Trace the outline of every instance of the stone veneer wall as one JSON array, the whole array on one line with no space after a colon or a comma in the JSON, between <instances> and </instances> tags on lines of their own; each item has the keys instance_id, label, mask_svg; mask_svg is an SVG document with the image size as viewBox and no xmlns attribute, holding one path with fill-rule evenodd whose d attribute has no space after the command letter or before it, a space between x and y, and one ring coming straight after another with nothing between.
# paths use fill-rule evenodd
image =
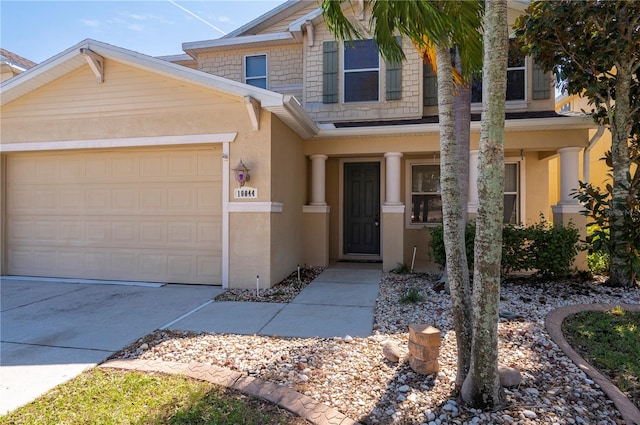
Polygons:
<instances>
[{"instance_id":1,"label":"stone veneer wall","mask_svg":"<svg viewBox=\"0 0 640 425\"><path fill-rule=\"evenodd\" d=\"M202 71L240 82L244 82L244 56L267 54L268 89L278 92L295 95L302 102L303 49L301 44L288 45L264 47L258 47L201 54L198 59L198 68Z\"/></svg>"},{"instance_id":2,"label":"stone veneer wall","mask_svg":"<svg viewBox=\"0 0 640 425\"><path fill-rule=\"evenodd\" d=\"M407 118L417 118L422 116L422 62L414 47L409 40L404 39L403 44L407 57L402 66L402 98L398 100L386 101L385 97L386 89L386 77L384 60L380 59L380 98L379 102L342 103L342 80L343 58L342 47L339 48L340 63L339 70L339 103L327 104L322 104L323 66L323 41L335 39L324 24L317 24L314 29L314 46L305 46L305 58L306 64L304 85L305 93L304 104L306 109L315 120L323 122L369 120ZM368 22L369 16L365 16L364 23Z\"/></svg>"}]
</instances>

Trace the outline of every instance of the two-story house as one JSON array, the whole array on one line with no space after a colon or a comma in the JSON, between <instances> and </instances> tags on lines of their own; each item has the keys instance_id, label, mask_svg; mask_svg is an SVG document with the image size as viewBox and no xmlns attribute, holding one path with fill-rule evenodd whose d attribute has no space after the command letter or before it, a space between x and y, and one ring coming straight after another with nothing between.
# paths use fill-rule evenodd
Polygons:
<instances>
[{"instance_id":1,"label":"two-story house","mask_svg":"<svg viewBox=\"0 0 640 425\"><path fill-rule=\"evenodd\" d=\"M402 64L383 62L373 41L338 42L329 32L316 2L292 0L220 39L183 43L183 55L156 58L88 39L2 84L1 192L0 253L1 274L12 275L215 284L232 287L272 286L301 264L326 266L334 261L381 261L385 271L412 260L415 247L417 265L429 262L428 227L440 223L439 140L435 78L429 67L424 65L410 40L399 39L408 57ZM559 223L583 223L579 206L570 194L577 186L582 151L589 145L590 118L555 113L551 76L541 72L529 58L513 55L509 60L506 133L505 223L536 223L541 213ZM474 87L468 212L473 215L477 208L476 178L482 90ZM356 3L346 13L366 23L369 13ZM511 3L510 20L524 11L520 2Z\"/></svg>"}]
</instances>

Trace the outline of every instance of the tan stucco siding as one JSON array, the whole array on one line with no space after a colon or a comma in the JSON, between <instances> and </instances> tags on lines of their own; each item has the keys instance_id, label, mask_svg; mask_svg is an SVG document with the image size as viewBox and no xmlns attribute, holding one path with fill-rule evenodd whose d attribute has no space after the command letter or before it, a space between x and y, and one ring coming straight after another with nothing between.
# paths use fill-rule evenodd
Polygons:
<instances>
[{"instance_id":1,"label":"tan stucco siding","mask_svg":"<svg viewBox=\"0 0 640 425\"><path fill-rule=\"evenodd\" d=\"M291 45L261 47L257 47L235 50L227 50L215 53L201 54L198 58L198 68L202 71L240 82L244 82L244 68L245 56L267 54L267 89L294 95L301 100L303 67L302 46L295 44Z\"/></svg>"},{"instance_id":2,"label":"tan stucco siding","mask_svg":"<svg viewBox=\"0 0 640 425\"><path fill-rule=\"evenodd\" d=\"M3 106L1 120L3 132L2 143L14 143L38 141L97 139L233 132L250 128L250 121L242 100L223 93L197 87L129 67L113 61L106 61L105 82L101 84L96 83L95 77L88 67L84 67L54 82Z\"/></svg>"},{"instance_id":3,"label":"tan stucco siding","mask_svg":"<svg viewBox=\"0 0 640 425\"><path fill-rule=\"evenodd\" d=\"M230 214L229 221L229 237L230 241L229 260L229 286L233 288L256 288L256 277L260 275L261 287L263 288L271 286L270 278L271 274L271 257L269 240L271 236L271 214L260 212L244 212Z\"/></svg>"},{"instance_id":4,"label":"tan stucco siding","mask_svg":"<svg viewBox=\"0 0 640 425\"><path fill-rule=\"evenodd\" d=\"M547 159L539 160L536 152L524 153L524 184L520 189L525 197L525 216L521 217L525 224L529 225L540 222L541 213L549 222L552 218L549 214L552 202L548 188L549 186L549 163Z\"/></svg>"},{"instance_id":5,"label":"tan stucco siding","mask_svg":"<svg viewBox=\"0 0 640 425\"><path fill-rule=\"evenodd\" d=\"M302 226L302 211L306 196L306 187L307 163L302 151L302 142L299 137L274 116L272 122L272 147L271 152L272 174L272 200L283 203L283 211L272 215L271 230L272 283L277 283L293 271L298 264L303 265L304 251L302 244L303 231Z\"/></svg>"}]
</instances>

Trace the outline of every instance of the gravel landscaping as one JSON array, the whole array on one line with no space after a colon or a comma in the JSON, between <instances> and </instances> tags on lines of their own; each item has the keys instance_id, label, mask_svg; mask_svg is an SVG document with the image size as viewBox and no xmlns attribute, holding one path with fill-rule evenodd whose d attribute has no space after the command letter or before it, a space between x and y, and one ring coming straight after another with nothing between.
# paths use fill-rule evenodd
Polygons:
<instances>
[{"instance_id":1,"label":"gravel landscaping","mask_svg":"<svg viewBox=\"0 0 640 425\"><path fill-rule=\"evenodd\" d=\"M605 287L595 282L577 283L570 282L548 283L525 279L507 281L502 284L501 309L512 320L500 319L500 364L520 370L523 384L506 390L508 405L502 411L484 412L463 408L451 396L455 374L456 354L449 295L433 290L435 277L425 274L397 275L384 273L375 309L374 335L367 338L289 338L220 334L199 334L170 331L156 331L111 358L133 358L213 364L290 387L338 410L352 418L368 424L624 424L621 416L599 387L572 363L550 338L544 326L545 315L556 307L581 303L619 303L640 304L640 287L629 290ZM443 332L440 352L440 373L425 376L414 373L407 362L408 326L412 323L421 323L435 326ZM393 340L400 348L402 357L399 363L391 363L382 355L382 344ZM400 299L411 288L416 288L425 300L417 304L401 303Z\"/></svg>"}]
</instances>

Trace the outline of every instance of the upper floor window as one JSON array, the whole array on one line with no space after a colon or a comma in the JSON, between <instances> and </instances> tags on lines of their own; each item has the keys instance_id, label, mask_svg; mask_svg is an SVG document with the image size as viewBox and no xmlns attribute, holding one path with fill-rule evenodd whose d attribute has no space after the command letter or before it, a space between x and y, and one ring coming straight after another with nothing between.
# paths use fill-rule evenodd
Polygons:
<instances>
[{"instance_id":1,"label":"upper floor window","mask_svg":"<svg viewBox=\"0 0 640 425\"><path fill-rule=\"evenodd\" d=\"M267 88L267 59L266 54L259 55L247 56L245 58L245 83L254 86L265 89Z\"/></svg>"},{"instance_id":2,"label":"upper floor window","mask_svg":"<svg viewBox=\"0 0 640 425\"><path fill-rule=\"evenodd\" d=\"M371 40L357 40L350 42L345 42L344 47L344 102L354 102L379 101L379 85L380 66L378 50L375 41Z\"/></svg>"},{"instance_id":3,"label":"upper floor window","mask_svg":"<svg viewBox=\"0 0 640 425\"><path fill-rule=\"evenodd\" d=\"M526 100L526 57L516 46L513 41L510 41L509 47L507 69L507 88L506 101ZM482 76L477 76L472 83L472 103L478 103L482 102Z\"/></svg>"}]
</instances>

